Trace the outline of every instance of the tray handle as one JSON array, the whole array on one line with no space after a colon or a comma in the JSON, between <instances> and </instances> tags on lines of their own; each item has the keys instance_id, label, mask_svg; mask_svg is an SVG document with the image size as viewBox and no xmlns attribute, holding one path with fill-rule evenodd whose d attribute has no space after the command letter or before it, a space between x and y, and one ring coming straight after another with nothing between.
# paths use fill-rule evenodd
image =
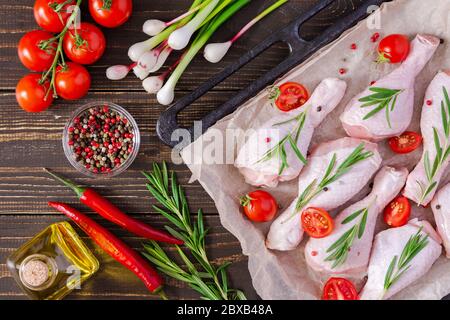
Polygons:
<instances>
[{"instance_id":1,"label":"tray handle","mask_svg":"<svg viewBox=\"0 0 450 320\"><path fill-rule=\"evenodd\" d=\"M380 0L367 0L354 11L340 19L312 41L307 41L301 38L299 32L300 26L337 0L322 0L281 30L271 35L242 56L235 62L188 94L181 98L160 115L156 128L157 134L162 141L169 146L180 150L196 139L210 127L225 116L235 111L241 104L257 94L269 84L274 82L282 75L300 63L304 61L317 50L336 39L346 30L368 15L367 11L370 6L379 5L386 1ZM289 46L290 54L286 59L242 90L226 102L209 113L202 118L202 132L196 132L193 127L181 128L177 121L177 114L240 69L277 42L284 42ZM182 140L182 142L177 141L171 136L179 129L186 129L191 137L190 141Z\"/></svg>"}]
</instances>

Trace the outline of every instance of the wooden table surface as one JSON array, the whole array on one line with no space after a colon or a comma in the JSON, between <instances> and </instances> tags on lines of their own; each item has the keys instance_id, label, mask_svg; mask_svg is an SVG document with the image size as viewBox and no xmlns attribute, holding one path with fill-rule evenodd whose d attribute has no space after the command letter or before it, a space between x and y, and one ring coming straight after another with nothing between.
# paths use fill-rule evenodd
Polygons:
<instances>
[{"instance_id":1,"label":"wooden table surface","mask_svg":"<svg viewBox=\"0 0 450 320\"><path fill-rule=\"evenodd\" d=\"M171 161L171 150L159 141L154 130L159 115L163 108L156 103L155 98L143 92L140 82L132 74L122 81L110 82L104 76L106 66L128 62L127 49L132 44L147 38L140 30L144 20L151 18L168 20L181 14L190 4L191 0L134 0L134 11L130 20L118 29L104 30L107 40L107 50L99 62L88 68L93 78L91 91L84 99L73 102L58 100L48 111L38 114L27 114L18 107L14 92L17 81L28 72L20 63L17 54L17 43L24 33L37 28L33 15L33 0L0 0L0 174L0 299L22 299L26 297L14 282L5 265L6 258L17 248L34 235L52 223L66 219L48 208L46 203L51 200L67 202L84 212L89 212L68 189L55 182L42 171L42 167L48 167L73 179L82 184L91 185L125 211L157 227L163 227L165 221L150 206L155 202L145 188L145 180L139 172L150 168L153 162ZM123 106L134 116L141 130L142 142L138 157L131 167L123 174L116 178L105 180L95 180L84 177L72 168L64 156L61 143L62 130L74 109L81 105L96 100L108 100ZM247 267L247 258L243 255L238 241L222 227L213 202L198 183L188 184L190 173L185 165L172 166L185 189L192 209L203 208L210 231L207 241L210 258L216 263L227 261L233 262L229 272L232 284L245 291L248 298L259 298L252 287ZM199 56L184 74L178 87L177 97L182 96L202 83L263 39L271 32L280 28L292 18L314 4L317 0L291 0L286 6L262 22L232 48L228 56L219 65L208 64ZM101 270L78 290L69 295L67 299L155 299L134 275L107 256L82 235L101 262ZM274 47L195 103L179 117L182 124L189 124L217 106L282 60L287 53L287 48L280 44ZM361 0L337 0L334 4L306 25L300 32L307 38L312 38L341 15L353 9ZM231 35L253 15L274 0L254 0L252 4L231 20L214 38L222 41ZM197 299L198 295L181 282L168 279L166 292L171 299ZM136 249L140 249L142 239L136 238L112 225L98 220ZM89 15L83 14L83 20L90 21ZM86 0L81 8L86 13Z\"/></svg>"}]
</instances>

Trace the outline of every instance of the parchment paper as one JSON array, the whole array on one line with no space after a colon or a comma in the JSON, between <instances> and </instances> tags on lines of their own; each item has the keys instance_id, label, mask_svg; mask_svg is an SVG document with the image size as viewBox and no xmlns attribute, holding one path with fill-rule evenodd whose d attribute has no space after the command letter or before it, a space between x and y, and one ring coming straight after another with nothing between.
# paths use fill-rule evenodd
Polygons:
<instances>
[{"instance_id":1,"label":"parchment paper","mask_svg":"<svg viewBox=\"0 0 450 320\"><path fill-rule=\"evenodd\" d=\"M445 40L429 63L417 79L414 119L409 129L419 132L420 111L426 87L438 70L450 67L450 0L425 1L421 0L398 0L384 5L370 17L342 35L338 40L318 52L306 62L292 70L277 82L294 81L302 83L312 91L321 80L327 77L341 77L347 81L348 89L342 102L315 132L311 146L318 143L343 137L345 133L338 119L348 101L372 81L391 71L394 66L388 65L379 66L374 63L376 44L370 41L371 34L378 32L383 36L393 33L407 34L412 38L418 33L427 33L435 35ZM224 136L227 128L249 129L273 116L275 111L267 101L267 92L264 91L240 107L236 112L217 123L192 144L185 148L181 153L183 160L193 173L193 180L197 179L214 200L224 227L237 237L242 246L243 253L249 257L249 269L255 289L262 299L316 299L320 297L323 279L318 279L308 268L304 260L303 249L305 239L299 248L290 252L277 252L266 249L264 242L269 224L254 224L245 218L240 210L237 198L255 188L246 184L236 168L230 164L214 164L202 162L202 155L212 152L208 147L209 142ZM450 293L450 261L442 255L427 275L395 296L394 299L439 299ZM379 147L384 160L383 165L406 166L410 171L420 159L421 149L409 155L394 155L388 148L386 142L380 142ZM297 179L287 183L282 183L275 189L270 190L284 209L297 195ZM434 223L431 210L414 206L412 216L427 219ZM224 144L223 149L214 152L233 153L233 143ZM371 29L377 13L381 19L380 29ZM351 203L360 200L368 191L367 186ZM347 68L347 74L340 76L338 72L339 68ZM358 50L349 50L352 43L357 43ZM379 231L384 227L380 216Z\"/></svg>"}]
</instances>

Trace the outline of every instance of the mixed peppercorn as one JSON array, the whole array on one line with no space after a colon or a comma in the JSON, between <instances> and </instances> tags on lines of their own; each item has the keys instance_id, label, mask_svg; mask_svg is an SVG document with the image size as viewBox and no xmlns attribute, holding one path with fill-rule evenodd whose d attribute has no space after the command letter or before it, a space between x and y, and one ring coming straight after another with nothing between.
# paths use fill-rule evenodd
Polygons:
<instances>
[{"instance_id":1,"label":"mixed peppercorn","mask_svg":"<svg viewBox=\"0 0 450 320\"><path fill-rule=\"evenodd\" d=\"M94 173L108 173L120 166L125 162L133 151L134 141L133 127L126 117L106 106L100 106L96 107L92 107L75 117L71 125L68 129L68 143L73 153L73 158L88 170Z\"/></svg>"}]
</instances>

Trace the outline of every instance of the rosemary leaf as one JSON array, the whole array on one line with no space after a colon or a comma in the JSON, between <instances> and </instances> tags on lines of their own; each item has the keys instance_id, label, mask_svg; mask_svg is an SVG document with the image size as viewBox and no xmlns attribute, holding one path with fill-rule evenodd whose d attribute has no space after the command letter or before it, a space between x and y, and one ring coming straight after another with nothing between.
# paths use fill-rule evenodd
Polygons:
<instances>
[{"instance_id":1,"label":"rosemary leaf","mask_svg":"<svg viewBox=\"0 0 450 320\"><path fill-rule=\"evenodd\" d=\"M449 122L447 116L446 109L445 111L444 101L441 101L441 114L443 125L444 132L446 136L449 136Z\"/></svg>"},{"instance_id":2,"label":"rosemary leaf","mask_svg":"<svg viewBox=\"0 0 450 320\"><path fill-rule=\"evenodd\" d=\"M444 144L441 146L441 140L439 137L439 133L437 128L433 126L433 136L436 155L432 167L428 150L425 152L424 159L424 167L427 179L427 185L425 185L419 181L416 182L420 185L419 205L423 203L425 200L438 185L438 181L435 181L435 177L441 168L443 164L448 158L450 155L450 100L447 89L443 86L443 92L444 98L441 102L441 117L442 127L444 138Z\"/></svg>"},{"instance_id":3,"label":"rosemary leaf","mask_svg":"<svg viewBox=\"0 0 450 320\"><path fill-rule=\"evenodd\" d=\"M352 221L358 217L363 211L364 213L364 209L360 209L362 210L359 210L347 217L342 221L342 224L346 224Z\"/></svg>"},{"instance_id":4,"label":"rosemary leaf","mask_svg":"<svg viewBox=\"0 0 450 320\"><path fill-rule=\"evenodd\" d=\"M351 154L335 169L337 162L337 155L333 154L332 158L321 181L316 185L317 180L315 180L309 184L307 188L303 191L300 197L298 198L296 206L296 210L291 217L295 216L297 212L304 208L311 200L321 193L323 189L332 183L336 181L341 177L347 173L353 166L362 161L373 156L373 152L370 151L364 152L365 148L364 143L359 144Z\"/></svg>"},{"instance_id":5,"label":"rosemary leaf","mask_svg":"<svg viewBox=\"0 0 450 320\"><path fill-rule=\"evenodd\" d=\"M368 214L368 210L367 208L364 212L364 213L359 225L358 235L358 239L361 239L364 233L366 225Z\"/></svg>"},{"instance_id":6,"label":"rosemary leaf","mask_svg":"<svg viewBox=\"0 0 450 320\"><path fill-rule=\"evenodd\" d=\"M376 106L363 117L363 121L369 119L377 114L382 110L385 109L385 115L389 128L392 128L390 117L390 113L393 112L399 95L403 90L390 89L384 88L372 87L368 89L374 93L359 99L359 101L364 103L359 107L364 108L372 106Z\"/></svg>"},{"instance_id":7,"label":"rosemary leaf","mask_svg":"<svg viewBox=\"0 0 450 320\"><path fill-rule=\"evenodd\" d=\"M443 86L443 91L445 104L447 107L447 112L449 116L450 114L450 100L447 89L444 87Z\"/></svg>"},{"instance_id":8,"label":"rosemary leaf","mask_svg":"<svg viewBox=\"0 0 450 320\"><path fill-rule=\"evenodd\" d=\"M326 252L333 252L325 258L325 261L334 261L332 268L336 267L343 264L346 260L350 249L354 242L356 234L360 240L364 233L368 214L369 207L359 210L352 214L342 221L342 225L346 224L354 220L362 214L361 220L347 231L335 242L328 248Z\"/></svg>"},{"instance_id":9,"label":"rosemary leaf","mask_svg":"<svg viewBox=\"0 0 450 320\"><path fill-rule=\"evenodd\" d=\"M291 146L291 147L300 161L305 165L307 164L307 160L306 159L298 148L298 147L294 140L290 135L288 139L288 140Z\"/></svg>"},{"instance_id":10,"label":"rosemary leaf","mask_svg":"<svg viewBox=\"0 0 450 320\"><path fill-rule=\"evenodd\" d=\"M394 256L388 268L385 278L384 285L384 289L387 291L392 284L391 282L392 280L392 275L394 271L395 266L397 262L398 256Z\"/></svg>"},{"instance_id":11,"label":"rosemary leaf","mask_svg":"<svg viewBox=\"0 0 450 320\"><path fill-rule=\"evenodd\" d=\"M226 269L229 263L227 262L218 267L212 264L206 255L205 237L208 231L204 226L203 213L199 210L197 216L197 220L194 224L183 188L178 183L174 173L167 170L167 166L164 162L161 167L154 163L152 172L144 174L148 181L147 188L162 207L154 206L155 210L171 222L175 228L165 226L169 233L184 241L184 245L196 263L178 246L175 246L177 254L183 263L184 269L163 251L160 245L154 241L149 241L143 245L144 250L143 255L152 263L156 265L157 269L168 276L186 283L200 294L202 299L213 300L245 299L245 295L240 290L236 290L229 287Z\"/></svg>"},{"instance_id":12,"label":"rosemary leaf","mask_svg":"<svg viewBox=\"0 0 450 320\"><path fill-rule=\"evenodd\" d=\"M289 123L295 121L296 123L295 128L284 137L273 147L266 152L264 154L261 159L258 160L257 163L265 162L270 160L277 156L281 162L280 169L279 167L278 175L281 175L285 169L289 167L289 164L287 160L287 156L285 146L288 142L299 160L305 165L307 164L306 157L302 154L297 145L300 135L306 120L306 116L308 109L299 115L289 120L274 124L274 126L277 126Z\"/></svg>"},{"instance_id":13,"label":"rosemary leaf","mask_svg":"<svg viewBox=\"0 0 450 320\"><path fill-rule=\"evenodd\" d=\"M428 244L428 235L421 234L422 230L422 226L417 232L417 233L411 236L404 247L399 259L397 255L393 258L385 276L384 287L386 291L411 267L410 263Z\"/></svg>"},{"instance_id":14,"label":"rosemary leaf","mask_svg":"<svg viewBox=\"0 0 450 320\"><path fill-rule=\"evenodd\" d=\"M330 252L339 247L351 236L354 231L353 228L351 228L343 234L337 241L328 248L326 252Z\"/></svg>"}]
</instances>

